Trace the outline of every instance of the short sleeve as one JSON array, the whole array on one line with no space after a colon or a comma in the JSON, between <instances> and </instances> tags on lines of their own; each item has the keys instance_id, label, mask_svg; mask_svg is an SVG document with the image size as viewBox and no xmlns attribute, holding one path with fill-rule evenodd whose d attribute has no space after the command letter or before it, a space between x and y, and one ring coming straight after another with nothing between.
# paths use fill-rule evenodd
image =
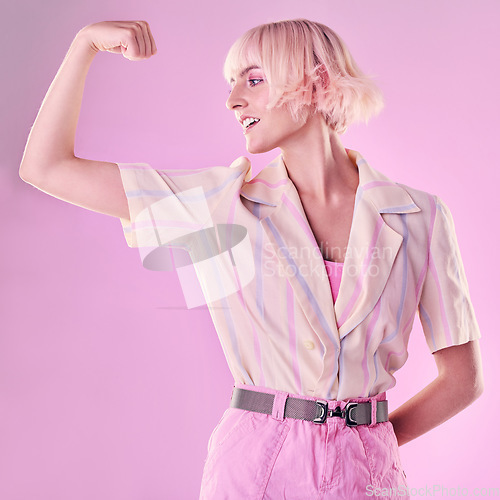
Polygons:
<instances>
[{"instance_id":1,"label":"short sleeve","mask_svg":"<svg viewBox=\"0 0 500 500\"><path fill-rule=\"evenodd\" d=\"M118 163L121 177L129 208L130 219L120 219L125 238L128 246L139 249L144 266L156 270L170 270L172 266L160 268L148 258L154 250L162 249L172 242L178 247L189 245L189 235L199 232L223 220L235 197L239 198L239 192L244 180L249 174L251 169L249 160L244 157L240 157L232 163L230 167L218 166L199 169L154 169L147 163Z\"/></svg>"},{"instance_id":2,"label":"short sleeve","mask_svg":"<svg viewBox=\"0 0 500 500\"><path fill-rule=\"evenodd\" d=\"M446 204L438 197L434 195L435 207L435 213L429 249L428 266L418 307L419 315L427 344L431 353L450 346L463 344L481 337L471 298L455 230L452 214Z\"/></svg>"}]
</instances>

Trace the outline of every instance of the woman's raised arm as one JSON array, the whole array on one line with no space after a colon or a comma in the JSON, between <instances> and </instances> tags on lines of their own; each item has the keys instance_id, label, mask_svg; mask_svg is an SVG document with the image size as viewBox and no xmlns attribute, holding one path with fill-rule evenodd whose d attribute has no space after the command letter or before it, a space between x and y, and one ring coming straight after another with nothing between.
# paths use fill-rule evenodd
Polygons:
<instances>
[{"instance_id":1,"label":"woman's raised arm","mask_svg":"<svg viewBox=\"0 0 500 500\"><path fill-rule=\"evenodd\" d=\"M55 197L91 210L129 220L129 211L117 164L108 162L89 160L76 157L74 153L75 136L81 105L86 76L95 55L100 51L119 53L133 61L149 58L157 52L156 46L148 24L144 21L106 21L86 26L80 30L74 39L43 101L28 138L20 167L19 174L24 181Z\"/></svg>"}]
</instances>

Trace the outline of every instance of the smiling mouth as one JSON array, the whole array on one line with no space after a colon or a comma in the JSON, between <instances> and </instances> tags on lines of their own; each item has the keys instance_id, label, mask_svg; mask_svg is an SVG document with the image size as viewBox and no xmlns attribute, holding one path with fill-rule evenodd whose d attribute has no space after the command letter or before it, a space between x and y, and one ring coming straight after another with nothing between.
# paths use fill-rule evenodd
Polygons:
<instances>
[{"instance_id":1,"label":"smiling mouth","mask_svg":"<svg viewBox=\"0 0 500 500\"><path fill-rule=\"evenodd\" d=\"M244 130L244 134L245 134L256 125L260 122L260 119L252 118L248 119L247 119L243 122Z\"/></svg>"}]
</instances>

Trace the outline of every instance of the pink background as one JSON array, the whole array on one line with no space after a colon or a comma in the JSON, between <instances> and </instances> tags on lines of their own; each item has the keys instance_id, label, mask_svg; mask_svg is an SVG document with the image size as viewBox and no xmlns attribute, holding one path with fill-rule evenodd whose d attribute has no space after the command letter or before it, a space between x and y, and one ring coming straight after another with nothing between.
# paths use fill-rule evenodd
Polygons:
<instances>
[{"instance_id":1,"label":"pink background","mask_svg":"<svg viewBox=\"0 0 500 500\"><path fill-rule=\"evenodd\" d=\"M411 488L426 488L500 488L497 470L499 404L497 394L499 338L494 320L498 276L498 222L493 222L498 196L498 19L500 8L495 0L464 1L448 0L293 1L143 2L90 0L86 2L5 2L3 6L0 141L2 220L0 371L0 498L4 500L140 500L197 498L209 435L228 404L233 382L206 307L187 311L176 275L143 270L137 250L127 248L119 220L74 206L47 195L19 180L18 169L28 134L46 92L79 28L103 20L148 20L157 44L158 54L147 61L132 62L119 55L100 53L95 59L87 79L76 143L77 156L115 162L143 161L158 167L189 168L229 164L239 155L249 156L256 173L280 151L260 156L248 155L240 128L224 105L228 90L220 70L229 45L247 29L260 23L301 16L328 24L343 37L363 70L376 76L386 98L386 109L368 125L353 126L343 137L344 146L360 151L371 165L396 181L440 195L452 210L471 293L481 331L486 390L478 401L448 422L399 449ZM390 412L419 391L438 374L416 317L407 364L396 375L398 385L388 393Z\"/></svg>"}]
</instances>

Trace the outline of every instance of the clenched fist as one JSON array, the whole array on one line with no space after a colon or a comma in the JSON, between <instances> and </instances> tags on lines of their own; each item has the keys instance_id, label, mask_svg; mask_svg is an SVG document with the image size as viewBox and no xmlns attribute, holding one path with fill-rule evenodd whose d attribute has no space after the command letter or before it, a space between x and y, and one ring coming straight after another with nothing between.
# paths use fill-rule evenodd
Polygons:
<instances>
[{"instance_id":1,"label":"clenched fist","mask_svg":"<svg viewBox=\"0 0 500 500\"><path fill-rule=\"evenodd\" d=\"M85 39L93 50L97 51L106 51L114 53L120 53L129 60L139 60L146 59L157 53L157 50L154 39L151 33L149 25L146 21L103 21L86 26L76 35Z\"/></svg>"}]
</instances>

